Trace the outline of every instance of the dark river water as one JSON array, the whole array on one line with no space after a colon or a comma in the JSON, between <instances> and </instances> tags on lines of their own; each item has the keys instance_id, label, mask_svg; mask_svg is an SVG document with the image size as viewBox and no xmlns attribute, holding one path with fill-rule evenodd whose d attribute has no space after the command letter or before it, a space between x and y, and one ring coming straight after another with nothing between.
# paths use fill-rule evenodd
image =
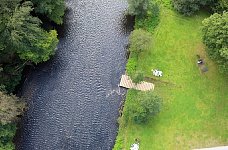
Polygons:
<instances>
[{"instance_id":1,"label":"dark river water","mask_svg":"<svg viewBox=\"0 0 228 150\"><path fill-rule=\"evenodd\" d=\"M122 0L67 0L66 2L68 7L65 19L63 35L60 40L56 54L50 61L39 66L31 73L25 81L22 90L22 94L28 102L29 108L22 120L21 127L16 142L16 146L18 150L108 150L113 148L117 130L118 109L126 91L118 87L121 75L124 74L126 61L126 48L128 41L129 30L125 26L126 21L124 14L128 4Z\"/></svg>"}]
</instances>

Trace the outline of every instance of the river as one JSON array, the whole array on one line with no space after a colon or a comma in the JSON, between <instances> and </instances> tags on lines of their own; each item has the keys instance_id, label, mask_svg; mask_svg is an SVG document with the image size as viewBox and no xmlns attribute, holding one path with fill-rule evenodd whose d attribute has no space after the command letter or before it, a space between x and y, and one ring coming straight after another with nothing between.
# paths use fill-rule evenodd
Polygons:
<instances>
[{"instance_id":1,"label":"river","mask_svg":"<svg viewBox=\"0 0 228 150\"><path fill-rule=\"evenodd\" d=\"M113 148L118 126L117 122L118 114L118 109L126 91L118 87L121 75L124 74L126 62L126 48L128 41L129 30L125 26L126 19L124 14L127 7L126 1L120 0L66 0L67 10L64 21L64 30L59 43L55 56L49 61L36 67L24 82L22 89L22 95L28 103L28 109L22 120L21 127L16 143L17 150L109 150Z\"/></svg>"}]
</instances>

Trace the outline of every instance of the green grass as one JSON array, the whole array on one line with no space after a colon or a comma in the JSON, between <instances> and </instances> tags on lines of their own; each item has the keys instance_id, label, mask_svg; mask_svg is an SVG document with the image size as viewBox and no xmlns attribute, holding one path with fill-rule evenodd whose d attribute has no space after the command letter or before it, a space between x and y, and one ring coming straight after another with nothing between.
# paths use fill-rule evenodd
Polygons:
<instances>
[{"instance_id":1,"label":"green grass","mask_svg":"<svg viewBox=\"0 0 228 150\"><path fill-rule=\"evenodd\" d=\"M225 75L219 74L217 66L207 57L204 46L201 39L201 22L207 15L203 13L190 17L184 17L163 6L160 13L160 22L154 33L152 45L150 49L140 54L137 63L137 69L144 70L146 76L151 77L151 69L159 69L163 71L164 76L160 78L156 78L155 87L155 92L163 98L164 103L160 114L155 117L150 119L149 123L142 125L137 125L131 122L126 124L120 123L118 138L124 149L128 150L136 137L140 140L140 150L182 150L196 148L217 146L224 145L228 145L228 79ZM201 74L196 64L197 54L201 55L206 62L209 70L206 74Z\"/></svg>"}]
</instances>

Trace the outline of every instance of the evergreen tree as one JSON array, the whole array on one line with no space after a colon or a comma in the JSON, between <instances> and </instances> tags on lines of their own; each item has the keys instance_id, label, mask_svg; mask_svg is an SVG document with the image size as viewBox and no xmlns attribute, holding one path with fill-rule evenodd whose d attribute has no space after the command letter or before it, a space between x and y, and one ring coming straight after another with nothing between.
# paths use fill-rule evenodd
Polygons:
<instances>
[{"instance_id":1,"label":"evergreen tree","mask_svg":"<svg viewBox=\"0 0 228 150\"><path fill-rule=\"evenodd\" d=\"M9 54L11 55L17 53L21 59L27 60L32 62L37 63L48 60L50 55L54 54L54 51L56 47L58 42L57 35L56 31L52 30L48 32L40 28L41 21L36 17L31 16L31 11L33 10L31 2L28 1L21 4L22 5L18 4L14 7L8 9L12 9L6 15L2 17L1 26L0 38L5 40L1 40L2 54Z\"/></svg>"},{"instance_id":2,"label":"evergreen tree","mask_svg":"<svg viewBox=\"0 0 228 150\"><path fill-rule=\"evenodd\" d=\"M0 123L0 150L14 150L15 148L13 141L13 138L16 132L16 125L14 124L6 124L4 125Z\"/></svg>"},{"instance_id":3,"label":"evergreen tree","mask_svg":"<svg viewBox=\"0 0 228 150\"><path fill-rule=\"evenodd\" d=\"M35 7L35 11L38 13L42 14L47 15L48 18L58 24L62 24L63 23L63 19L65 8L65 4L64 0L30 0L34 3Z\"/></svg>"}]
</instances>

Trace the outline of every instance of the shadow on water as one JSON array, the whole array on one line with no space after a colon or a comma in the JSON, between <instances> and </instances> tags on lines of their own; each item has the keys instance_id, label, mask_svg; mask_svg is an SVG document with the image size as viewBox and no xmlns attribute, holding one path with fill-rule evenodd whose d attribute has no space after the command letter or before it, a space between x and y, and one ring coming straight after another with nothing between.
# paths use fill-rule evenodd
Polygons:
<instances>
[{"instance_id":1,"label":"shadow on water","mask_svg":"<svg viewBox=\"0 0 228 150\"><path fill-rule=\"evenodd\" d=\"M133 28L133 18L123 17L127 7L127 3L123 1L109 0L104 1L96 0L90 0L86 1L80 0L66 0L67 8L65 19L63 26L59 27L55 27L59 32L60 41L55 56L49 61L35 67L28 75L23 83L21 94L28 103L28 109L23 118L15 140L16 144L16 149L21 150L109 150L113 147L118 125L117 120L119 114L118 110L124 97L126 91L118 86L121 75L125 73L126 57L126 48L128 44L128 37L130 32Z\"/></svg>"}]
</instances>

